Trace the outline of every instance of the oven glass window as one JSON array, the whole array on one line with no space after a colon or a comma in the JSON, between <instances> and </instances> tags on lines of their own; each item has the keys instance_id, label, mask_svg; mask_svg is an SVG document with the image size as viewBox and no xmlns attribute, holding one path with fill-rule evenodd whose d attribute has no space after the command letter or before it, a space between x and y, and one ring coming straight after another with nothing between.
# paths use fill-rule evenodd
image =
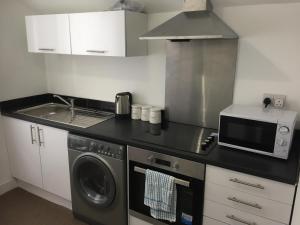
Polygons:
<instances>
[{"instance_id":1,"label":"oven glass window","mask_svg":"<svg viewBox=\"0 0 300 225\"><path fill-rule=\"evenodd\" d=\"M183 186L177 185L177 193L176 222L172 223L165 221L161 220L160 222L163 224L176 225L185 225L190 224L183 220L184 215L188 215L192 220L192 225L201 225L202 223L203 200L204 190L204 181L202 181L176 174L156 168L142 164L130 161L129 166L129 208L138 214L137 216L144 215L140 219L144 220L144 217L152 218L150 214L150 208L144 204L145 182L145 175L134 171L135 166L141 167L146 169L150 169L167 174L182 179L190 181L190 187L188 188Z\"/></svg>"},{"instance_id":2,"label":"oven glass window","mask_svg":"<svg viewBox=\"0 0 300 225\"><path fill-rule=\"evenodd\" d=\"M219 138L220 142L247 148L249 148L261 151L272 153L274 152L275 139L276 137L277 124L257 121L238 118L223 116L221 116L220 127L220 134Z\"/></svg>"}]
</instances>

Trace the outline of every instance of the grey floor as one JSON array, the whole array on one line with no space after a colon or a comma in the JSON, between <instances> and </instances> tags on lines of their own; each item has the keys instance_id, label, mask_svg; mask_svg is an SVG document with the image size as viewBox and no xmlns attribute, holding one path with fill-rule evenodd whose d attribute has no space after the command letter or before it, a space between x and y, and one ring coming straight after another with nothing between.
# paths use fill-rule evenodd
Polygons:
<instances>
[{"instance_id":1,"label":"grey floor","mask_svg":"<svg viewBox=\"0 0 300 225\"><path fill-rule=\"evenodd\" d=\"M87 225L75 219L74 219L71 211L65 208L52 203L48 201L31 194L19 188L17 188L5 194L0 196L0 225Z\"/></svg>"}]
</instances>

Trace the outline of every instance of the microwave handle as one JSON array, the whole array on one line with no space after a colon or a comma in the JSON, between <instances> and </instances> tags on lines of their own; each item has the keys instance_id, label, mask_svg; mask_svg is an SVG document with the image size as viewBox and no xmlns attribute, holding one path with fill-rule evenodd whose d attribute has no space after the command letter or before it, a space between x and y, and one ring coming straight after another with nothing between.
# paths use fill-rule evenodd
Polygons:
<instances>
[{"instance_id":1,"label":"microwave handle","mask_svg":"<svg viewBox=\"0 0 300 225\"><path fill-rule=\"evenodd\" d=\"M190 183L191 182L187 181L181 179L175 178L175 183L179 185L184 186L189 188L190 187ZM135 166L134 169L134 171L139 173L144 174L146 173L146 169L145 169Z\"/></svg>"}]
</instances>

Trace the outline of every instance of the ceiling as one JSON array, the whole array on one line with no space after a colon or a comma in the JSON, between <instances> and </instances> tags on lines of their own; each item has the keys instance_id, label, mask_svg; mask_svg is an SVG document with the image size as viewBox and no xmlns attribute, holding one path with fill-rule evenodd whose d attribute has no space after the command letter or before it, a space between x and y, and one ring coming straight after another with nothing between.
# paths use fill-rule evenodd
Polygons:
<instances>
[{"instance_id":1,"label":"ceiling","mask_svg":"<svg viewBox=\"0 0 300 225\"><path fill-rule=\"evenodd\" d=\"M59 13L97 11L105 10L110 8L118 0L16 0L27 5L38 13ZM182 6L183 0L134 0L143 4L144 4L148 13L175 11L181 10ZM300 2L300 0L212 0L214 6L221 7L234 6L245 5L262 4L283 3L287 3Z\"/></svg>"}]
</instances>

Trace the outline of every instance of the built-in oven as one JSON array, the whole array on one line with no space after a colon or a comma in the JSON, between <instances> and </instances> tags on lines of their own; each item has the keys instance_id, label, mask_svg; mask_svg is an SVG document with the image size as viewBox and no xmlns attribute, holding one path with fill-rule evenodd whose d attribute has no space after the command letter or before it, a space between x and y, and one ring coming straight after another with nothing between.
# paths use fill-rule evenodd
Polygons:
<instances>
[{"instance_id":1,"label":"built-in oven","mask_svg":"<svg viewBox=\"0 0 300 225\"><path fill-rule=\"evenodd\" d=\"M202 225L204 188L205 165L200 163L151 151L146 150L133 147L128 147L128 179L129 211L130 215L155 225L163 225L167 224L180 225ZM175 177L175 182L177 191L176 222L171 222L153 219L150 214L150 208L144 204L145 182L145 173L147 169L149 169L163 173Z\"/></svg>"}]
</instances>

